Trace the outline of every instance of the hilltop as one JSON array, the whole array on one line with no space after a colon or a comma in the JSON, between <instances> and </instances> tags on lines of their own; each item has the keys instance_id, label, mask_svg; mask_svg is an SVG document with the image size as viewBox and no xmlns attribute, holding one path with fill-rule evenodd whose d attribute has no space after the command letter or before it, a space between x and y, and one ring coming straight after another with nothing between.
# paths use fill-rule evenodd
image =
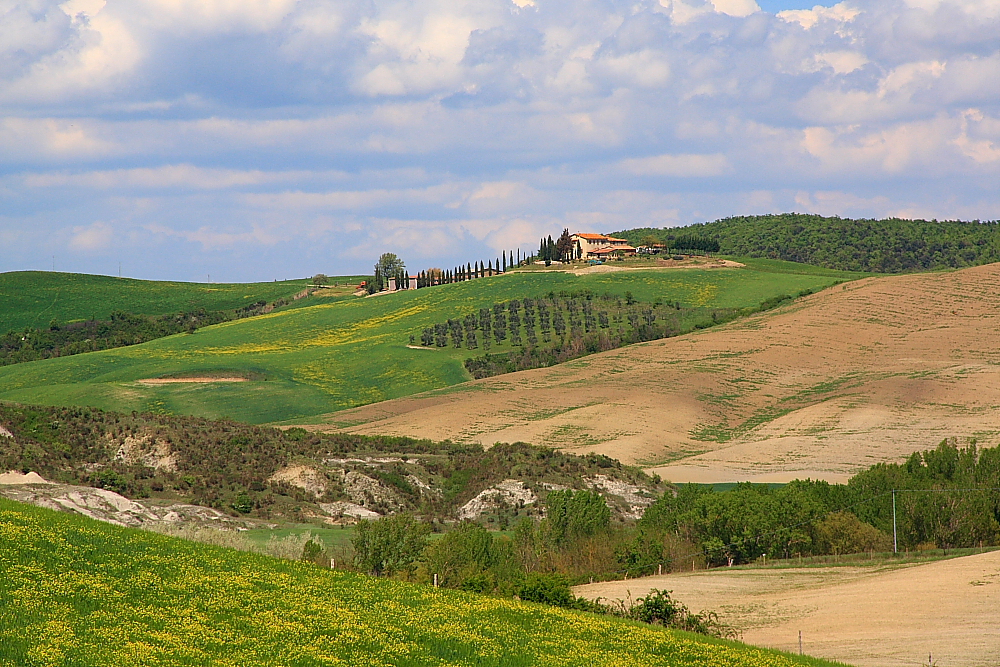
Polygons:
<instances>
[{"instance_id":1,"label":"hilltop","mask_svg":"<svg viewBox=\"0 0 1000 667\"><path fill-rule=\"evenodd\" d=\"M841 270L886 273L925 271L974 266L1000 261L1000 226L997 222L890 219L849 219L805 214L787 213L777 215L739 216L684 227L659 229L645 228L621 231L614 234L628 239L637 245L650 235L667 244L681 236L704 237L718 241L721 254L743 257L773 258Z\"/></svg>"},{"instance_id":2,"label":"hilltop","mask_svg":"<svg viewBox=\"0 0 1000 667\"><path fill-rule=\"evenodd\" d=\"M656 268L615 272L517 271L498 276L368 298L310 299L271 314L228 322L127 347L0 367L0 399L36 404L85 405L104 409L224 417L255 423L311 418L325 413L462 383L472 378L463 361L483 352L451 346L414 349L423 329L516 299L568 293L610 295L651 305L673 303L689 309L752 309L771 299L819 289L858 276L787 263L755 260L743 268Z\"/></svg>"},{"instance_id":3,"label":"hilltop","mask_svg":"<svg viewBox=\"0 0 1000 667\"><path fill-rule=\"evenodd\" d=\"M552 368L525 371L330 415L322 428L355 433L380 433L484 443L521 440L578 452L598 452L629 463L650 466L669 481L723 482L738 479L781 481L808 476L837 482L876 462L901 459L913 451L953 435L978 437L983 444L996 444L1000 433L1000 378L997 371L1000 351L1000 263L953 272L863 279L808 296L778 309L715 328L602 353Z\"/></svg>"},{"instance_id":4,"label":"hilltop","mask_svg":"<svg viewBox=\"0 0 1000 667\"><path fill-rule=\"evenodd\" d=\"M77 321L109 319L115 311L151 316L165 315L202 309L207 311L234 310L259 301L272 302L283 297L290 298L308 286L309 279L255 283L195 283L172 281L155 281L86 274L34 271L0 272L0 299L4 303L0 315L0 334L29 327L38 328L47 326L53 320L63 324Z\"/></svg>"}]
</instances>

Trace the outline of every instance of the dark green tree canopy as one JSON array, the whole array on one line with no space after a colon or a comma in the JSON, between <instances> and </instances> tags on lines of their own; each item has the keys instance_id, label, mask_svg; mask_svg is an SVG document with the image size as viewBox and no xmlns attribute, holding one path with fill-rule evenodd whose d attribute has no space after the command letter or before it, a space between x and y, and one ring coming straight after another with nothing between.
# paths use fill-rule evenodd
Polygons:
<instances>
[{"instance_id":1,"label":"dark green tree canopy","mask_svg":"<svg viewBox=\"0 0 1000 667\"><path fill-rule=\"evenodd\" d=\"M997 222L888 219L848 219L796 213L774 215L733 217L679 228L652 229L647 227L614 233L637 243L650 234L659 237L672 248L685 249L685 242L695 238L716 241L721 253L737 256L779 259L842 270L891 273L965 267L1000 261L1000 226Z\"/></svg>"}]
</instances>

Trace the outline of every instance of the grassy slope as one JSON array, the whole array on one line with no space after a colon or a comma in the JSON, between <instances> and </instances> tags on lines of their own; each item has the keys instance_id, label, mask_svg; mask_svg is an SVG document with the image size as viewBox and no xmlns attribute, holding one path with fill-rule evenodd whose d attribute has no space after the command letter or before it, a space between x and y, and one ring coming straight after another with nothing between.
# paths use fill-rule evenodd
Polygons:
<instances>
[{"instance_id":1,"label":"grassy slope","mask_svg":"<svg viewBox=\"0 0 1000 667\"><path fill-rule=\"evenodd\" d=\"M208 310L229 310L262 300L270 302L282 297L290 297L308 285L307 279L247 284L197 283L140 280L94 275L32 271L0 273L0 333L30 327L46 327L53 318L62 323L87 319L106 319L112 311L118 310L147 315L159 315L204 308Z\"/></svg>"},{"instance_id":2,"label":"grassy slope","mask_svg":"<svg viewBox=\"0 0 1000 667\"><path fill-rule=\"evenodd\" d=\"M428 325L501 301L562 290L590 290L621 295L630 290L639 301L676 300L686 305L717 307L751 307L772 296L823 287L856 275L779 262L753 259L746 269L635 271L574 276L564 272L516 272L496 277L379 297L322 303L224 324L131 347L0 368L0 399L51 405L86 405L122 411L136 410L216 417L225 416L255 424L312 416L459 383L469 379L461 360L475 353L451 348L428 350L407 349L408 337ZM225 384L146 386L133 381L172 373L231 372L263 374L267 381Z\"/></svg>"},{"instance_id":3,"label":"grassy slope","mask_svg":"<svg viewBox=\"0 0 1000 667\"><path fill-rule=\"evenodd\" d=\"M103 667L173 665L515 665L670 665L674 667L703 665L759 667L832 664L571 611L377 579L188 542L0 500L0 654L0 666L97 665Z\"/></svg>"}]
</instances>

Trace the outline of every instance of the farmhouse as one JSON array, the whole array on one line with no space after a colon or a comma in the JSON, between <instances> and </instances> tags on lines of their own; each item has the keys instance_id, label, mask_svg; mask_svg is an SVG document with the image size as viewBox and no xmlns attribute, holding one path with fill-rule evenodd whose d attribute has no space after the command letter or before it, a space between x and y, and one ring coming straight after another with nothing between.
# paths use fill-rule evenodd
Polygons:
<instances>
[{"instance_id":1,"label":"farmhouse","mask_svg":"<svg viewBox=\"0 0 1000 667\"><path fill-rule=\"evenodd\" d=\"M600 234L586 233L577 233L572 236L578 258L599 258L604 259L614 256L629 256L636 254L636 248L630 246L628 240Z\"/></svg>"}]
</instances>

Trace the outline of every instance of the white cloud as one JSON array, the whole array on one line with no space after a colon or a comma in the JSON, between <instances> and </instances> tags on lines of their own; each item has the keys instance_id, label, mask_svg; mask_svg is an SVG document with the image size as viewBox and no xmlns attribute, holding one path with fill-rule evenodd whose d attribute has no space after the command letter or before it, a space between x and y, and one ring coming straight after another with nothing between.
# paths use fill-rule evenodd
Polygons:
<instances>
[{"instance_id":1,"label":"white cloud","mask_svg":"<svg viewBox=\"0 0 1000 667\"><path fill-rule=\"evenodd\" d=\"M629 173L646 176L699 177L717 176L726 172L729 167L726 157L720 154L708 155L683 154L677 155L666 154L652 157L627 159L621 162L622 168Z\"/></svg>"},{"instance_id":2,"label":"white cloud","mask_svg":"<svg viewBox=\"0 0 1000 667\"><path fill-rule=\"evenodd\" d=\"M793 209L801 192L811 210L872 215L895 211L963 212L981 219L1000 217L1000 43L1000 4L994 0L856 0L770 14L750 0L461 0L182 0L9 0L0 23L0 206L0 230L16 247L1 260L41 253L48 237L89 258L95 249L126 245L156 264L169 246L196 258L269 247L268 262L315 252L353 258L343 248L373 248L384 240L430 257L525 242L568 226L609 231L635 225L672 225L732 214Z\"/></svg>"},{"instance_id":3,"label":"white cloud","mask_svg":"<svg viewBox=\"0 0 1000 667\"><path fill-rule=\"evenodd\" d=\"M778 12L777 17L789 23L796 23L808 30L825 21L844 23L853 21L862 11L847 2L842 2L831 7L827 7L817 4L812 9L796 10L787 10Z\"/></svg>"},{"instance_id":4,"label":"white cloud","mask_svg":"<svg viewBox=\"0 0 1000 667\"><path fill-rule=\"evenodd\" d=\"M102 222L95 222L88 226L84 227L78 226L73 228L73 233L69 243L70 247L76 250L89 251L101 250L107 248L111 243L114 237L114 229L109 225Z\"/></svg>"},{"instance_id":5,"label":"white cloud","mask_svg":"<svg viewBox=\"0 0 1000 667\"><path fill-rule=\"evenodd\" d=\"M290 180L302 175L294 173L268 173L257 170L248 171L225 169L206 169L187 164L156 167L75 173L53 172L25 174L24 185L35 188L58 187L82 187L99 189L128 188L179 188L215 190Z\"/></svg>"},{"instance_id":6,"label":"white cloud","mask_svg":"<svg viewBox=\"0 0 1000 667\"><path fill-rule=\"evenodd\" d=\"M716 11L730 16L739 17L745 17L755 12L760 11L760 8L754 0L711 0L713 6Z\"/></svg>"}]
</instances>

